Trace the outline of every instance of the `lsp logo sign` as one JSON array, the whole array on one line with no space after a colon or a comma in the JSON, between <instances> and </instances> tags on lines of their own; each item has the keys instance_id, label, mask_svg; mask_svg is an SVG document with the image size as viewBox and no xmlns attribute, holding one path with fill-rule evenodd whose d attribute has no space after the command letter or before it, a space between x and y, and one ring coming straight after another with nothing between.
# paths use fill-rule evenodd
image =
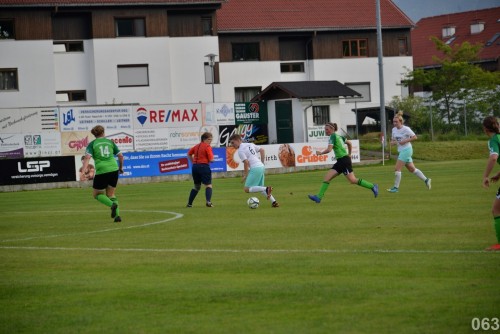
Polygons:
<instances>
[{"instance_id":1,"label":"lsp logo sign","mask_svg":"<svg viewBox=\"0 0 500 334\"><path fill-rule=\"evenodd\" d=\"M44 168L49 168L50 166L50 161L46 160L41 160L43 161L30 161L26 162L26 167L24 168L23 169L22 162L18 162L18 171L21 173L42 172Z\"/></svg>"}]
</instances>

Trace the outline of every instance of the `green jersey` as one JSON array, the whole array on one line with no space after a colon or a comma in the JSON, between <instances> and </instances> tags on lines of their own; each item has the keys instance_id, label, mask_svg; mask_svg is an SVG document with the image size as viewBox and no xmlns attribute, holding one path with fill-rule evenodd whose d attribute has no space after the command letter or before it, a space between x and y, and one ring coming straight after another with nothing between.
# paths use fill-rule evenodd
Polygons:
<instances>
[{"instance_id":1,"label":"green jersey","mask_svg":"<svg viewBox=\"0 0 500 334\"><path fill-rule=\"evenodd\" d=\"M500 165L500 134L495 134L489 139L488 144L490 155L495 154L497 155L497 163L499 163Z\"/></svg>"},{"instance_id":2,"label":"green jersey","mask_svg":"<svg viewBox=\"0 0 500 334\"><path fill-rule=\"evenodd\" d=\"M86 153L92 156L95 162L96 175L112 172L118 170L118 165L115 159L115 154L116 156L120 151L114 142L106 138L97 138L88 144L86 149Z\"/></svg>"},{"instance_id":3,"label":"green jersey","mask_svg":"<svg viewBox=\"0 0 500 334\"><path fill-rule=\"evenodd\" d=\"M335 133L334 133L330 136L329 141L329 145L333 145L333 150L335 154L335 158L338 159L349 155L345 147L346 139L346 138Z\"/></svg>"}]
</instances>

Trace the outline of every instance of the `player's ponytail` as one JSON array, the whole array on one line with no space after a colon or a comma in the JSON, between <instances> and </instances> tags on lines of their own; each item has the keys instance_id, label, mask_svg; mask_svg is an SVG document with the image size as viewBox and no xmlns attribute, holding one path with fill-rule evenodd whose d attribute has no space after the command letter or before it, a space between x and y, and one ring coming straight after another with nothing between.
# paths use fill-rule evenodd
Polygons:
<instances>
[{"instance_id":1,"label":"player's ponytail","mask_svg":"<svg viewBox=\"0 0 500 334\"><path fill-rule=\"evenodd\" d=\"M401 123L402 124L404 123L403 112L404 111L399 111L395 114L394 118L397 118Z\"/></svg>"},{"instance_id":2,"label":"player's ponytail","mask_svg":"<svg viewBox=\"0 0 500 334\"><path fill-rule=\"evenodd\" d=\"M500 126L498 122L498 119L494 116L487 116L483 121L483 126L487 131L498 134L500 133Z\"/></svg>"},{"instance_id":3,"label":"player's ponytail","mask_svg":"<svg viewBox=\"0 0 500 334\"><path fill-rule=\"evenodd\" d=\"M331 127L335 132L336 130L337 132L338 128L336 123L329 122L325 124L327 125L325 126L327 126Z\"/></svg>"}]
</instances>

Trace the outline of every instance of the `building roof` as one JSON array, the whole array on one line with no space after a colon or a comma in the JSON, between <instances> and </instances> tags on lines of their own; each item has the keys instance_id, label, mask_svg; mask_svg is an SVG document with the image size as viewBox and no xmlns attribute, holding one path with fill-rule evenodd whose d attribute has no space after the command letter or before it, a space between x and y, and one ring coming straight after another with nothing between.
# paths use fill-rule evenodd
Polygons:
<instances>
[{"instance_id":1,"label":"building roof","mask_svg":"<svg viewBox=\"0 0 500 334\"><path fill-rule=\"evenodd\" d=\"M219 33L252 32L262 32L282 30L291 31L310 31L356 29L374 29L376 25L376 9L374 0L249 0L228 0L218 12L218 29ZM381 0L381 10L382 24L384 28L410 28L414 23L390 0Z\"/></svg>"},{"instance_id":2,"label":"building roof","mask_svg":"<svg viewBox=\"0 0 500 334\"><path fill-rule=\"evenodd\" d=\"M285 82L273 82L260 93L251 100L254 101L258 101L274 99L296 98L301 99L337 98L342 97L347 97L362 96L359 93L335 80L331 81L307 81Z\"/></svg>"},{"instance_id":3,"label":"building roof","mask_svg":"<svg viewBox=\"0 0 500 334\"><path fill-rule=\"evenodd\" d=\"M124 5L129 6L133 5L137 6L160 5L193 5L220 4L228 0L0 0L0 7L30 7L65 6L69 7L92 6L120 6Z\"/></svg>"},{"instance_id":4,"label":"building roof","mask_svg":"<svg viewBox=\"0 0 500 334\"><path fill-rule=\"evenodd\" d=\"M485 45L482 49L479 54L480 59L484 61L489 60L497 60L500 54L500 7L486 9L424 18L417 22L416 27L412 32L411 37L412 42L413 64L415 68L422 67L431 67L437 65L432 59L434 55L440 58L445 54L436 50L434 44L430 39L431 35L437 37L451 45L459 45L466 41L472 44L480 43ZM484 30L476 34L471 34L471 24L478 23L484 23ZM442 29L446 27L455 27L455 34L447 38L442 38Z\"/></svg>"}]
</instances>

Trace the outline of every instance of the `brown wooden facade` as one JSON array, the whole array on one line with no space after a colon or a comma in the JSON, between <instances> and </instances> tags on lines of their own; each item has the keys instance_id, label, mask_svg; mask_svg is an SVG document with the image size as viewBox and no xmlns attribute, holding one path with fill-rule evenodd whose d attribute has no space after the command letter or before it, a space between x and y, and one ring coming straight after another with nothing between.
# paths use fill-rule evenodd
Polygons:
<instances>
[{"instance_id":1,"label":"brown wooden facade","mask_svg":"<svg viewBox=\"0 0 500 334\"><path fill-rule=\"evenodd\" d=\"M368 57L377 57L377 38L375 30L362 30L360 31L340 31L301 33L297 34L285 33L269 33L225 34L219 33L220 62L229 62L233 61L232 50L233 43L259 43L260 61L281 61L315 59L329 59L344 58L342 51L342 41L364 39L368 41ZM406 56L411 56L410 29L388 29L383 31L383 40L384 57L401 56L399 41L405 39L407 48Z\"/></svg>"},{"instance_id":2,"label":"brown wooden facade","mask_svg":"<svg viewBox=\"0 0 500 334\"><path fill-rule=\"evenodd\" d=\"M104 38L116 38L115 20L121 18L143 18L145 22L146 37L189 37L206 35L202 27L202 21L211 23L210 35L216 35L216 11L220 6L212 6L201 9L190 10L186 9L180 10L157 6L155 7L128 7L116 8L112 7L66 8L12 9L0 8L0 19L8 19L14 21L15 40L56 40Z\"/></svg>"}]
</instances>

